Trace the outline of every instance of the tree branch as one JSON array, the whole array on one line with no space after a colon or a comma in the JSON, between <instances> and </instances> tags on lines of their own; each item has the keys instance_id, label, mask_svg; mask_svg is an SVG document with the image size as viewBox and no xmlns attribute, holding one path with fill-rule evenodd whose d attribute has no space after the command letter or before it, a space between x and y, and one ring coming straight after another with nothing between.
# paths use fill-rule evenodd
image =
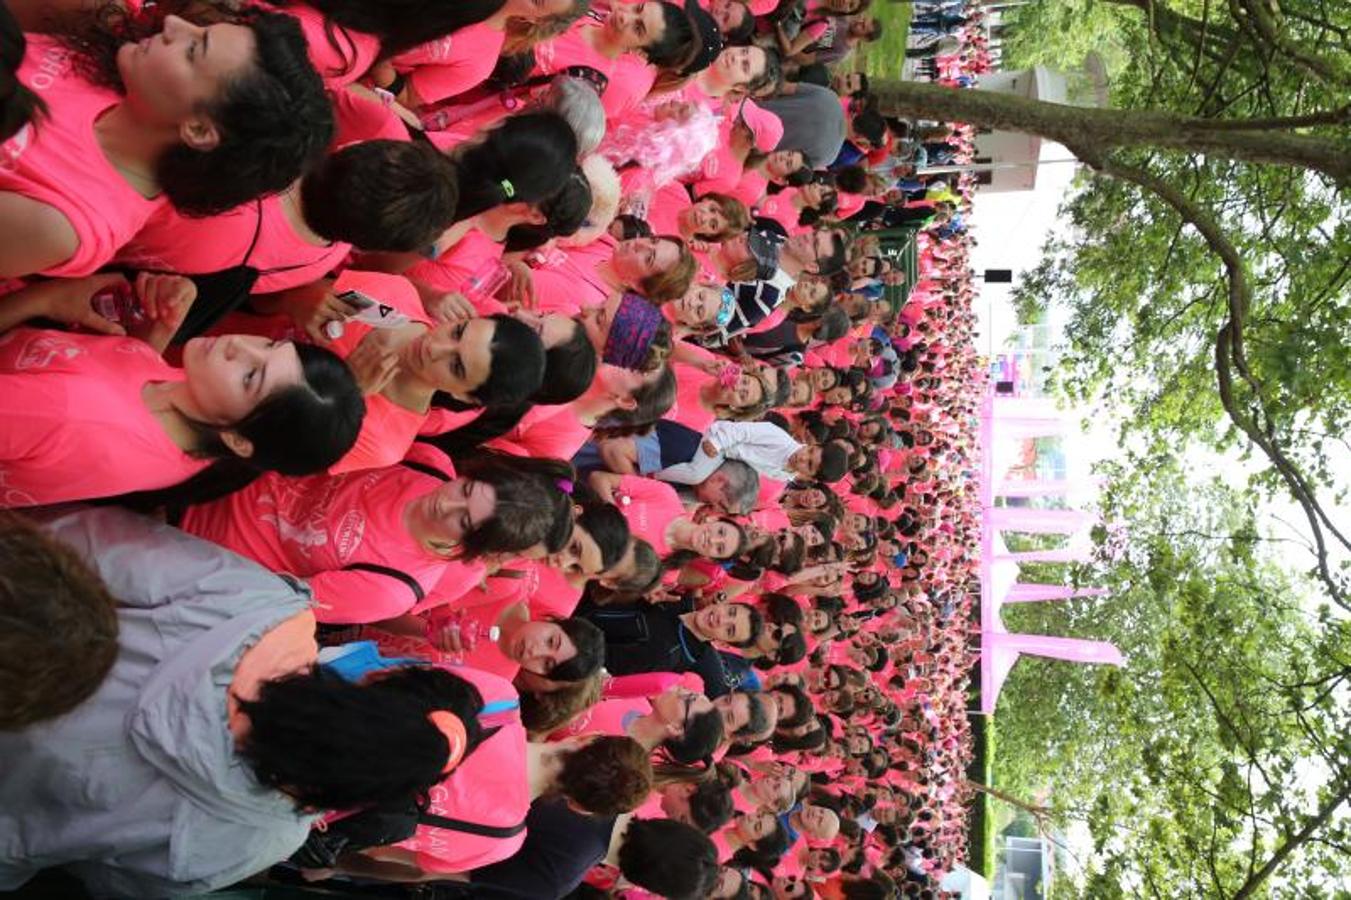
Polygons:
<instances>
[{"instance_id":1,"label":"tree branch","mask_svg":"<svg viewBox=\"0 0 1351 900\"><path fill-rule=\"evenodd\" d=\"M1209 26L1210 0L1203 0L1201 15L1202 29L1200 36L1196 43L1196 50L1188 83L1185 89L1188 93L1196 85L1200 72L1201 64L1209 34Z\"/></svg>"},{"instance_id":2,"label":"tree branch","mask_svg":"<svg viewBox=\"0 0 1351 900\"><path fill-rule=\"evenodd\" d=\"M1295 116L1248 119L1206 119L1204 125L1197 125L1213 131L1287 130L1320 125L1331 125L1351 123L1351 103L1338 109L1321 111Z\"/></svg>"},{"instance_id":3,"label":"tree branch","mask_svg":"<svg viewBox=\"0 0 1351 900\"><path fill-rule=\"evenodd\" d=\"M1224 726L1228 728L1242 747L1251 765L1259 771L1268 787L1275 787L1279 782L1274 781L1259 760L1255 751L1250 745L1244 733L1240 731L1208 685L1200 676L1199 672L1185 659L1178 659L1191 676L1193 680L1205 695L1212 708ZM1250 807L1249 814L1253 815Z\"/></svg>"},{"instance_id":4,"label":"tree branch","mask_svg":"<svg viewBox=\"0 0 1351 900\"><path fill-rule=\"evenodd\" d=\"M1300 46L1285 35L1284 30L1266 7L1265 0L1230 0L1231 11L1236 21L1248 28L1263 41L1278 49L1295 64L1331 87L1344 90L1351 87L1351 79L1330 62L1317 55L1304 51Z\"/></svg>"},{"instance_id":5,"label":"tree branch","mask_svg":"<svg viewBox=\"0 0 1351 900\"><path fill-rule=\"evenodd\" d=\"M1323 826L1328 822L1339 807L1351 797L1351 781L1342 785L1341 789L1329 799L1317 813L1308 820L1299 832L1282 843L1262 867L1248 877L1236 892L1231 896L1230 900L1247 900L1290 854L1307 841Z\"/></svg>"},{"instance_id":6,"label":"tree branch","mask_svg":"<svg viewBox=\"0 0 1351 900\"><path fill-rule=\"evenodd\" d=\"M1221 402L1230 418L1263 452L1292 493L1308 520L1314 542L1318 574L1333 601L1351 612L1351 602L1331 566L1326 535L1330 534L1350 549L1351 542L1339 531L1318 502L1308 481L1270 435L1240 408L1234 395L1233 373L1237 372L1261 404L1261 384L1250 373L1243 348L1241 327L1251 305L1251 290L1248 283L1245 264L1238 251L1212 216L1170 183L1141 168L1120 163L1089 148L1069 146L1079 157L1105 174L1133 183L1159 197L1194 227L1224 264L1229 283L1229 318L1216 334L1215 365Z\"/></svg>"},{"instance_id":7,"label":"tree branch","mask_svg":"<svg viewBox=\"0 0 1351 900\"><path fill-rule=\"evenodd\" d=\"M1216 131L1213 120L1154 110L1099 109L1069 106L1007 94L909 82L877 82L875 92L885 113L963 122L994 129L1034 134L1088 150L1092 156L1103 158L1116 149L1162 149L1239 161L1295 167L1323 173L1341 185L1351 186L1351 144L1343 140L1283 131L1249 131L1236 127Z\"/></svg>"}]
</instances>

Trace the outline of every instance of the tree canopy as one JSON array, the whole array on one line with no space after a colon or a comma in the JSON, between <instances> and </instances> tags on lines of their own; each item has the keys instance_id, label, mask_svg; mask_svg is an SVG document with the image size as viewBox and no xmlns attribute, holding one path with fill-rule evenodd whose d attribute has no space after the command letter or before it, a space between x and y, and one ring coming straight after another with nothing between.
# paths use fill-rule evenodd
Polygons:
<instances>
[{"instance_id":1,"label":"tree canopy","mask_svg":"<svg viewBox=\"0 0 1351 900\"><path fill-rule=\"evenodd\" d=\"M1351 626L1319 604L1315 583L1277 564L1285 542L1262 537L1251 497L1219 481L1190 478L1170 454L1128 460L1112 468L1104 502L1106 521L1128 525L1103 531L1099 557L1074 571L1074 578L1111 589L1107 598L1018 605L1003 616L1011 630L1110 639L1127 655L1123 668L1076 666L1031 658L1019 662L1003 691L997 717L1000 739L994 774L999 790L1029 798L1046 795L1053 822L1086 822L1093 838L1092 858L1077 860L1089 876L1081 889L1062 877L1055 896L1094 898L1334 898L1351 870L1351 818L1345 807L1351 788Z\"/></svg>"},{"instance_id":2,"label":"tree canopy","mask_svg":"<svg viewBox=\"0 0 1351 900\"><path fill-rule=\"evenodd\" d=\"M1020 286L1026 313L1057 303L1070 311L1070 350L1061 385L1076 400L1108 400L1127 431L1138 432L1160 449L1198 441L1219 448L1240 447L1266 460L1254 488L1291 493L1305 513L1314 543L1313 565L1332 601L1351 612L1347 573L1335 556L1351 550L1351 532L1334 517L1349 485L1328 461L1332 445L1351 450L1344 437L1351 415L1351 202L1351 7L1318 0L1269 1L1043 0L1011 10L1005 67L1047 63L1069 68L1089 50L1097 53L1108 73L1111 109L1078 108L998 94L895 82L877 85L884 110L1035 133L1061 141L1090 169L1065 209L1065 228L1048 244L1043 261Z\"/></svg>"},{"instance_id":3,"label":"tree canopy","mask_svg":"<svg viewBox=\"0 0 1351 900\"><path fill-rule=\"evenodd\" d=\"M1091 897L1343 898L1351 866L1351 599L1348 589L1351 377L1351 5L1318 0L1041 0L1006 11L1005 69L1038 64L1073 69L1090 51L1108 74L1109 109L1075 108L989 93L892 82L877 87L885 111L1038 134L1064 143L1085 165L1042 260L1024 279L1017 294L1025 320L1061 311L1069 324L1058 389L1121 423L1123 460L1108 468L1102 553L1074 578L1112 589L1106 599L1019 605L1004 616L1010 630L1112 639L1126 654L1128 665L1118 670L1025 659L1015 670L1001 695L996 781L1000 789L1029 798L1046 796L1058 819L1087 822L1095 846L1082 889L1061 878L1059 891ZM1276 537L1263 519L1264 500L1293 497L1310 540ZM1212 481L1184 469L1198 458L1247 461L1251 477Z\"/></svg>"}]
</instances>

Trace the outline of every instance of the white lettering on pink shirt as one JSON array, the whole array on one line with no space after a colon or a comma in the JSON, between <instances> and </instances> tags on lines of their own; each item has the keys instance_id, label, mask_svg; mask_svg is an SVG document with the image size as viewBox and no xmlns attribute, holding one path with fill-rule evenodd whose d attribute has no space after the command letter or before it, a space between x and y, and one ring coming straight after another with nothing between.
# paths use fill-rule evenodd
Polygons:
<instances>
[{"instance_id":1,"label":"white lettering on pink shirt","mask_svg":"<svg viewBox=\"0 0 1351 900\"><path fill-rule=\"evenodd\" d=\"M339 489L348 483L347 478L360 478L372 485L379 477L379 472L359 472L343 478L325 479L321 490L301 490L290 481L280 481L275 492L266 493L260 499L259 520L274 527L281 541L290 545L303 556L309 557L314 549L331 547L340 564L346 564L361 546L367 518L360 508L349 509L339 518L330 535L328 514Z\"/></svg>"},{"instance_id":2,"label":"white lettering on pink shirt","mask_svg":"<svg viewBox=\"0 0 1351 900\"><path fill-rule=\"evenodd\" d=\"M70 64L71 52L65 48L54 46L46 49L36 72L29 80L29 87L35 91L44 91L66 76L70 70Z\"/></svg>"}]
</instances>

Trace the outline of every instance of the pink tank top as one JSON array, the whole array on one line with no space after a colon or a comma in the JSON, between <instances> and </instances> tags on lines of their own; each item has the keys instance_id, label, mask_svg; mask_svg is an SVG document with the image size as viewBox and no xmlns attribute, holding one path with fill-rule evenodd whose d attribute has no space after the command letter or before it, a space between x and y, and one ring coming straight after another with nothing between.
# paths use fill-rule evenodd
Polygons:
<instances>
[{"instance_id":1,"label":"pink tank top","mask_svg":"<svg viewBox=\"0 0 1351 900\"><path fill-rule=\"evenodd\" d=\"M274 11L288 14L298 21L307 43L309 59L328 88L340 88L355 82L366 74L379 56L381 40L375 35L351 30L326 21L324 14L310 6L297 4L284 7L271 7Z\"/></svg>"},{"instance_id":2,"label":"pink tank top","mask_svg":"<svg viewBox=\"0 0 1351 900\"><path fill-rule=\"evenodd\" d=\"M170 487L206 468L210 461L189 456L176 445L141 399L142 387L149 382L182 381L183 374L159 357L150 346L136 339L72 333L21 327L0 335L0 453L0 507L30 506Z\"/></svg>"},{"instance_id":3,"label":"pink tank top","mask_svg":"<svg viewBox=\"0 0 1351 900\"><path fill-rule=\"evenodd\" d=\"M31 35L18 77L48 105L51 114L25 126L0 148L0 191L9 191L53 207L65 217L78 237L79 247L70 258L41 272L51 276L78 277L91 274L112 259L115 252L132 238L164 200L147 199L136 192L104 154L93 129L99 117L122 100L110 90L89 84L74 69L70 52L50 37Z\"/></svg>"},{"instance_id":4,"label":"pink tank top","mask_svg":"<svg viewBox=\"0 0 1351 900\"><path fill-rule=\"evenodd\" d=\"M204 274L247 264L260 271L253 293L269 293L308 284L326 275L347 257L352 245L338 242L319 247L300 237L289 220L283 199L275 194L215 217L187 218L168 205L157 211L136 235L117 255L117 261L134 267L188 274Z\"/></svg>"},{"instance_id":5,"label":"pink tank top","mask_svg":"<svg viewBox=\"0 0 1351 900\"><path fill-rule=\"evenodd\" d=\"M392 62L398 71L406 74L418 98L425 104L433 104L469 91L478 86L490 76L501 53L506 33L480 22L414 48L393 58Z\"/></svg>"}]
</instances>

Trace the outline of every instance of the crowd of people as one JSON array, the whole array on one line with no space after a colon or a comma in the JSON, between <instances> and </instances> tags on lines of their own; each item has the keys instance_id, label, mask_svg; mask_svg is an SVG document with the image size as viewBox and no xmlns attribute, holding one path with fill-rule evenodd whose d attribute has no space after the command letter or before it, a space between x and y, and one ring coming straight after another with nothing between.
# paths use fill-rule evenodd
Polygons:
<instances>
[{"instance_id":1,"label":"crowd of people","mask_svg":"<svg viewBox=\"0 0 1351 900\"><path fill-rule=\"evenodd\" d=\"M882 32L867 0L258 0L10 0L0 11L0 690L0 891L60 868L94 897L179 897L258 878L441 897L902 898L948 898L938 882L967 855L968 676L976 659L979 523L975 421L987 384L973 341L969 177L923 175L924 167L971 161L970 129L885 115L850 53ZM956 29L964 40L928 49L939 79L961 84L981 58L955 20L974 2L916 3L921 30ZM913 233L920 277L911 285L895 251L898 233Z\"/></svg>"}]
</instances>

